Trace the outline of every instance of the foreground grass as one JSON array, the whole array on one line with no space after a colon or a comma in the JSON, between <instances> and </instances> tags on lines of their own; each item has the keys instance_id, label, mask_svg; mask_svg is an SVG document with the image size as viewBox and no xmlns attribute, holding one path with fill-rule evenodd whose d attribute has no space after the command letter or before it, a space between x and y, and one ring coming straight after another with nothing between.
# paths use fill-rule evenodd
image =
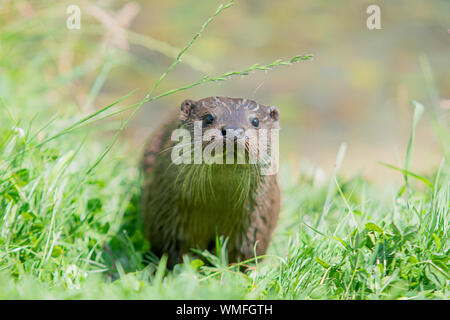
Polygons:
<instances>
[{"instance_id":1,"label":"foreground grass","mask_svg":"<svg viewBox=\"0 0 450 320\"><path fill-rule=\"evenodd\" d=\"M416 184L410 182L400 195L395 188L381 191L359 177L346 181L332 178L329 185L316 186L312 177L302 175L292 178L291 169L285 165L280 174L283 186L283 211L272 245L265 260L249 261L250 271L243 273L225 263L226 256L221 252L203 255L211 264L205 265L197 258L187 257L185 263L168 272L164 267L164 260L144 263L144 256L149 246L143 237L139 211L140 176L135 158L126 157L127 150L118 148L96 170L86 173L103 147L93 138L84 139L85 129L34 149L33 127L28 131L12 126L10 130L2 130L0 182L0 298L195 298L263 299L267 298L376 299L409 298L448 298L448 220L450 197L450 168L445 162L433 177L427 177L432 183L431 189L420 181ZM41 134L52 136L52 125Z\"/></svg>"},{"instance_id":2,"label":"foreground grass","mask_svg":"<svg viewBox=\"0 0 450 320\"><path fill-rule=\"evenodd\" d=\"M69 128L86 114L78 109L71 96L71 84L98 69L89 99L94 102L106 63L125 61L127 65L134 63L126 53L118 51L97 59L90 59L99 49L94 40L80 39L77 50L81 63L64 73L56 67L55 58L75 48L72 42L64 41L65 33L51 24L41 24L38 15L33 19L10 21L0 35L3 48L0 52L2 75L0 79L0 227L0 299L31 298L85 299L131 298L236 299L395 299L449 298L448 241L448 220L450 200L450 168L448 154L444 154L445 161L431 176L423 177L401 170L392 174L404 174L408 177L406 186L377 188L360 177L344 180L338 176L330 177L329 183L320 184L308 174L293 175L290 167L284 164L280 173L283 190L283 206L279 224L266 258L248 261L249 270L243 274L236 266L227 266L225 252L219 243L218 252L202 254L206 264L197 257L190 257L170 271L165 269L165 262L145 255L149 247L143 236L139 212L141 175L138 169L139 155L124 143L112 146L105 136L111 135L110 128L123 128L123 123L103 122ZM449 131L442 127L439 132L444 150L448 150ZM406 170L412 156L408 151ZM60 45L50 45L56 39Z\"/></svg>"}]
</instances>

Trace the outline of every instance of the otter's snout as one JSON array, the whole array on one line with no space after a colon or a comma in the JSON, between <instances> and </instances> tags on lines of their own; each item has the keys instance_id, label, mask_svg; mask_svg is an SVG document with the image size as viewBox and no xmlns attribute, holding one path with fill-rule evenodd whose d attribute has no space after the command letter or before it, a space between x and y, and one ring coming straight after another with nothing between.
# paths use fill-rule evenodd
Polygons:
<instances>
[{"instance_id":1,"label":"otter's snout","mask_svg":"<svg viewBox=\"0 0 450 320\"><path fill-rule=\"evenodd\" d=\"M224 126L223 128L222 126L221 132L224 137L230 138L234 138L235 140L240 139L244 137L245 130L241 127L233 126Z\"/></svg>"}]
</instances>

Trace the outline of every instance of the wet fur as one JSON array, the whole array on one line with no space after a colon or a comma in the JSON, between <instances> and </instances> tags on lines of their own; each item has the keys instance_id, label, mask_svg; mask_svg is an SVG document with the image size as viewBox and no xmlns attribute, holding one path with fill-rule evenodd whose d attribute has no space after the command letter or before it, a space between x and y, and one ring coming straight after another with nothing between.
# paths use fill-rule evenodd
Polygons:
<instances>
[{"instance_id":1,"label":"wet fur","mask_svg":"<svg viewBox=\"0 0 450 320\"><path fill-rule=\"evenodd\" d=\"M216 235L222 235L228 238L228 252L229 262L240 261L264 254L268 246L272 232L276 225L280 206L280 194L277 175L261 175L258 164L243 164L239 165L221 164L192 164L174 165L171 160L171 149L177 143L170 140L173 129L182 127L192 129L193 121L200 120L208 113L213 113L217 118L216 127L231 123L251 127L248 117L257 116L260 120L260 126L264 128L278 128L279 111L274 107L267 107L250 100L215 97L211 97L197 101L187 100L182 104L180 115L171 119L156 132L147 144L142 162L145 178L143 189L143 212L146 235L151 245L151 250L158 255L167 254L171 265L180 262L183 254L189 253L191 248L207 249L212 250L215 244Z\"/></svg>"}]
</instances>

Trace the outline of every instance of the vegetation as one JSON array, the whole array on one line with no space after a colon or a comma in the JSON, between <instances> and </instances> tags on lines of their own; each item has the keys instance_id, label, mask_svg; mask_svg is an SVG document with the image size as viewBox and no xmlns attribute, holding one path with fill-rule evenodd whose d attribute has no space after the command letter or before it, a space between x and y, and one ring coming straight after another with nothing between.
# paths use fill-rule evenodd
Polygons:
<instances>
[{"instance_id":1,"label":"vegetation","mask_svg":"<svg viewBox=\"0 0 450 320\"><path fill-rule=\"evenodd\" d=\"M171 298L202 299L449 299L449 264L448 222L450 207L450 160L448 155L450 136L449 129L435 122L444 155L441 165L429 177L409 170L413 158L414 133L423 111L422 105L414 101L415 113L404 169L384 164L394 174L404 174L405 184L400 188L387 185L381 189L359 176L349 179L340 178L339 167L345 159L345 144L341 148L336 161L336 170L328 184L318 183L313 174L296 174L286 162L279 173L283 189L283 202L280 222L267 256L240 263L248 268L243 273L238 265L228 265L226 259L226 240L217 238L217 252L200 252L203 260L193 256L171 270L165 269L165 260L146 255L149 245L144 238L139 212L141 177L139 170L139 156L125 143L116 143L125 127L144 104L202 84L310 59L310 55L298 56L286 61L281 60L215 76L207 75L196 82L154 95L155 90L215 17L231 4L219 8L175 59L144 98L133 104L120 107L133 93L91 113L80 109L71 96L71 86L94 70L99 70L89 93L89 101L95 101L111 65L128 63L130 58L126 53L111 50L93 61L89 59L95 37L69 45L79 47L79 64L66 71L57 61L66 47L56 45L65 34L39 22L41 18L7 21L0 34L0 70L0 223L0 299L30 298L85 299L167 299Z\"/></svg>"}]
</instances>

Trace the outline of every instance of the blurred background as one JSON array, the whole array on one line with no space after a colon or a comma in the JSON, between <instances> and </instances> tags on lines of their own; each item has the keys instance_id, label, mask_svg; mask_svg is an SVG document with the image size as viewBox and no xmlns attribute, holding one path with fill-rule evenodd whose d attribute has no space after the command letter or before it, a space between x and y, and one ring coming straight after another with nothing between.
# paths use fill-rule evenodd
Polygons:
<instances>
[{"instance_id":1,"label":"blurred background","mask_svg":"<svg viewBox=\"0 0 450 320\"><path fill-rule=\"evenodd\" d=\"M427 112L418 126L411 170L425 175L438 168L444 152L435 124L448 129L450 108L450 25L449 20L450 2L446 0L348 1L286 0L281 2L254 0L239 1L215 18L178 66L163 81L155 94L194 82L206 74L217 75L229 71L241 70L256 63L267 64L279 58L287 59L300 54L313 54L315 59L265 72L259 72L218 83L208 84L174 94L145 105L124 131L120 141L140 151L147 137L170 112L177 112L183 99L198 99L213 95L250 98L263 104L279 106L281 113L281 160L292 165L293 170L319 170L324 174L332 172L339 144L347 142L347 151L341 172L346 176L361 175L375 182L404 178L376 162L380 160L403 168L414 109L408 102L412 99L422 102ZM208 17L214 13L221 1L180 0L150 1L4 1L0 1L0 95L16 117L45 118L49 111L61 117L81 117L107 105L137 88L137 92L114 108L125 107L141 100L171 63L180 49L186 45ZM375 3L381 7L381 30L368 30L366 7ZM69 5L77 5L81 10L81 28L71 30L66 27ZM120 125L121 115L100 122L106 138L111 136Z\"/></svg>"}]
</instances>

